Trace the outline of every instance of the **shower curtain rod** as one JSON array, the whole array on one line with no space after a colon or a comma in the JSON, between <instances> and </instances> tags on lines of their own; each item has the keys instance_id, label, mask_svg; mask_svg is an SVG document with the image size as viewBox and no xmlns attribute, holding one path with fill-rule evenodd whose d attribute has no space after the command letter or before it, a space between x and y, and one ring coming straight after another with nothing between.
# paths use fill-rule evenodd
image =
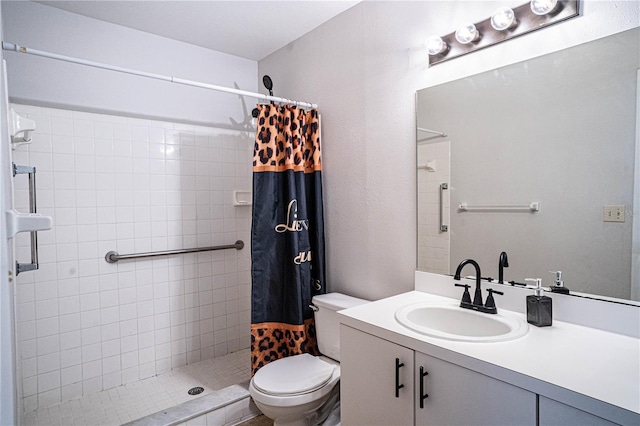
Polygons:
<instances>
[{"instance_id":1,"label":"shower curtain rod","mask_svg":"<svg viewBox=\"0 0 640 426\"><path fill-rule=\"evenodd\" d=\"M253 92L184 79L120 67L102 63L71 57L25 47L12 43L2 41L2 50L11 51L39 56L103 69L134 75L190 86L229 93L238 95L282 103L287 103L296 105L302 107L317 108L317 104L292 100L284 98Z\"/></svg>"}]
</instances>

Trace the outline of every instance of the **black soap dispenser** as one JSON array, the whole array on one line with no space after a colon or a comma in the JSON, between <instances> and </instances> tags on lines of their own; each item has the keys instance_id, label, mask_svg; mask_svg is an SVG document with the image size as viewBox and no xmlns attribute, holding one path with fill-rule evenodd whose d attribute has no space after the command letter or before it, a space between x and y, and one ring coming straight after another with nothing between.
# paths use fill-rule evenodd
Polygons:
<instances>
[{"instance_id":1,"label":"black soap dispenser","mask_svg":"<svg viewBox=\"0 0 640 426\"><path fill-rule=\"evenodd\" d=\"M527 318L527 322L538 327L551 326L552 324L552 300L550 297L542 295L542 280L538 278L534 279L529 278L525 281L536 281L536 286L534 289L535 294L526 297Z\"/></svg>"}]
</instances>

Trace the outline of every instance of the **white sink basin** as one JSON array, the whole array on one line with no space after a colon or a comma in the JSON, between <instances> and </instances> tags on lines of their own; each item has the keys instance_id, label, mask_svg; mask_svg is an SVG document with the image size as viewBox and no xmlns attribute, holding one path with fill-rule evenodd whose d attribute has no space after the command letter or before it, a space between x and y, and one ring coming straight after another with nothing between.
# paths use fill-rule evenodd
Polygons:
<instances>
[{"instance_id":1,"label":"white sink basin","mask_svg":"<svg viewBox=\"0 0 640 426\"><path fill-rule=\"evenodd\" d=\"M401 325L419 333L432 337L455 341L476 342L499 342L517 339L525 335L528 331L528 324L521 318L508 312L500 311L496 314L486 314L467 309L460 308L459 304L450 302L432 303L424 302L401 307L395 313L395 318Z\"/></svg>"}]
</instances>

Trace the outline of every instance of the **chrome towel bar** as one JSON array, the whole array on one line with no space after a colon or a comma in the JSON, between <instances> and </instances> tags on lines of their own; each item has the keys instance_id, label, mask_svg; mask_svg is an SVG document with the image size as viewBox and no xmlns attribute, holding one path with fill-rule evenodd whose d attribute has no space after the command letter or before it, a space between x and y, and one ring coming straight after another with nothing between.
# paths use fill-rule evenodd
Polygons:
<instances>
[{"instance_id":1,"label":"chrome towel bar","mask_svg":"<svg viewBox=\"0 0 640 426\"><path fill-rule=\"evenodd\" d=\"M181 249L162 251L151 252L131 254L119 254L115 251L110 251L106 253L105 258L106 262L111 263L115 263L120 260L142 258L178 254L193 253L198 252L231 249L241 250L244 246L244 242L241 240L237 240L234 244L214 246L198 248L185 249Z\"/></svg>"},{"instance_id":2,"label":"chrome towel bar","mask_svg":"<svg viewBox=\"0 0 640 426\"><path fill-rule=\"evenodd\" d=\"M417 130L420 131L437 135L439 137L447 137L448 135L444 132L434 130L418 127L417 126Z\"/></svg>"},{"instance_id":3,"label":"chrome towel bar","mask_svg":"<svg viewBox=\"0 0 640 426\"><path fill-rule=\"evenodd\" d=\"M463 211L525 211L536 212L540 210L540 202L533 201L528 204L516 205L473 205L465 203L461 203L458 207L458 210Z\"/></svg>"}]
</instances>

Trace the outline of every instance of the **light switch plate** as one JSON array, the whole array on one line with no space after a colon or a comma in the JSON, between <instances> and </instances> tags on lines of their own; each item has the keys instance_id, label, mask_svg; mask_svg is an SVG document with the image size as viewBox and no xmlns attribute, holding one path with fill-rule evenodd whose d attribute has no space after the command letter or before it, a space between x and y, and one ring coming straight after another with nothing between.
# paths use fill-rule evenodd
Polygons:
<instances>
[{"instance_id":1,"label":"light switch plate","mask_svg":"<svg viewBox=\"0 0 640 426\"><path fill-rule=\"evenodd\" d=\"M604 222L625 222L625 205L604 205Z\"/></svg>"}]
</instances>

